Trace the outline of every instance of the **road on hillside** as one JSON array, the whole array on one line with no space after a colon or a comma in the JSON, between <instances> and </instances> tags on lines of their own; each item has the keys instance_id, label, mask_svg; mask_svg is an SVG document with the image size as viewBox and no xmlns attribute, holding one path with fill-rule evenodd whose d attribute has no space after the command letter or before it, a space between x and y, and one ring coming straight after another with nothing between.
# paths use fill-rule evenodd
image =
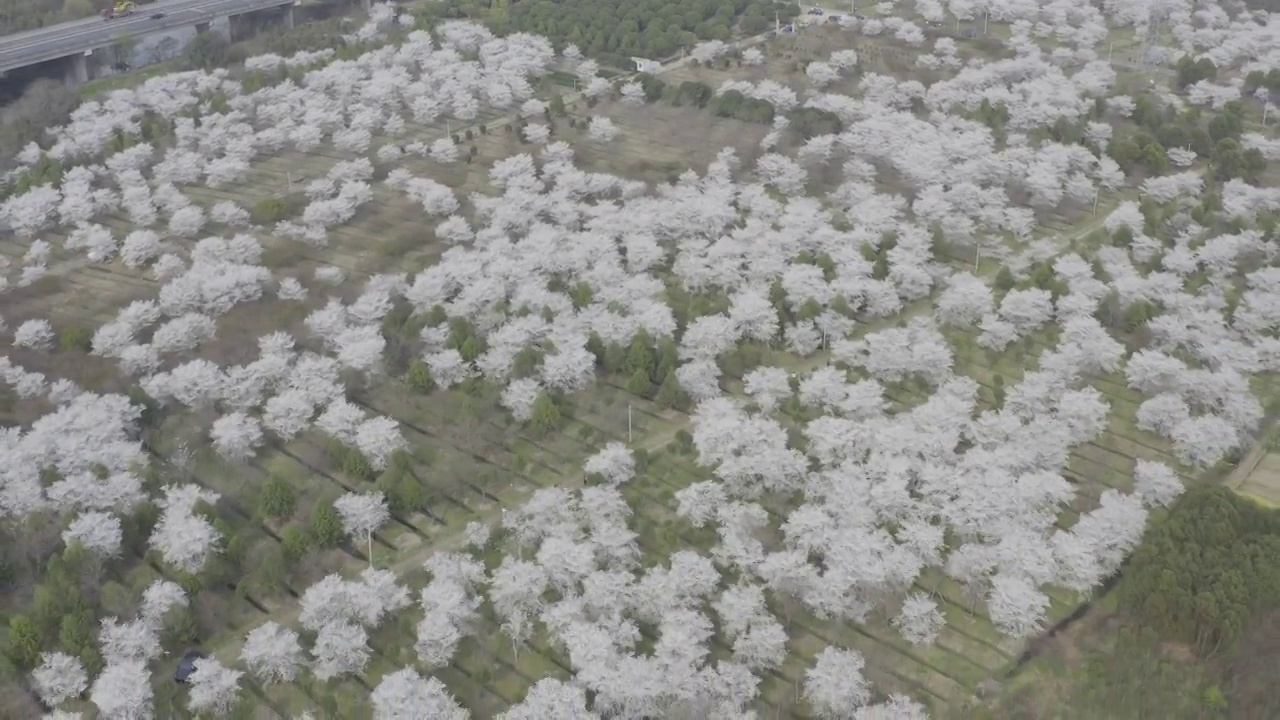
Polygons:
<instances>
[{"instance_id":1,"label":"road on hillside","mask_svg":"<svg viewBox=\"0 0 1280 720\"><path fill-rule=\"evenodd\" d=\"M108 45L120 40L176 27L189 26L218 17L233 15L290 4L290 0L162 0L153 3L141 4L131 16L107 20L97 16L0 37L0 73L42 62L74 55ZM165 17L152 19L158 13Z\"/></svg>"}]
</instances>

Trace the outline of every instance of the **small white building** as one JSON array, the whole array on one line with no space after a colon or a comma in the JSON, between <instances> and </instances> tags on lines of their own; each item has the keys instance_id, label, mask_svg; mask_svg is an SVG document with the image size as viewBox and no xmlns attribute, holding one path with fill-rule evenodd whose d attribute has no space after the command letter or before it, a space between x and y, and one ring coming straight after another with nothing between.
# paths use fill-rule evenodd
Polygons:
<instances>
[{"instance_id":1,"label":"small white building","mask_svg":"<svg viewBox=\"0 0 1280 720\"><path fill-rule=\"evenodd\" d=\"M656 73L661 67L661 61L638 57L633 57L630 59L634 62L636 71L642 73Z\"/></svg>"}]
</instances>

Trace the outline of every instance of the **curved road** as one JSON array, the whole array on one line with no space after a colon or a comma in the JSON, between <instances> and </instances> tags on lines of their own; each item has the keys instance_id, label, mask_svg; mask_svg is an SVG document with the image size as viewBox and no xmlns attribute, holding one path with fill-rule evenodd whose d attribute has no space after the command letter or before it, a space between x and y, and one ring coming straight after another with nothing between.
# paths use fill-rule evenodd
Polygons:
<instances>
[{"instance_id":1,"label":"curved road","mask_svg":"<svg viewBox=\"0 0 1280 720\"><path fill-rule=\"evenodd\" d=\"M0 73L54 59L72 56L111 45L121 40L173 28L196 25L213 19L293 4L293 0L162 0L152 3L141 3L133 15L106 21L99 16L0 37ZM151 19L155 13L164 13L164 18Z\"/></svg>"}]
</instances>

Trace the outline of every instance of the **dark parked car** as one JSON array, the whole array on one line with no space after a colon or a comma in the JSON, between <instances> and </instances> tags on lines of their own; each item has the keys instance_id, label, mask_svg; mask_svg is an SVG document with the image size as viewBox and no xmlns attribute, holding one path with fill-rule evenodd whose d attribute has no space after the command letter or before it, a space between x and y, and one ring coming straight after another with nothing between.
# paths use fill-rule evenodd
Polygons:
<instances>
[{"instance_id":1,"label":"dark parked car","mask_svg":"<svg viewBox=\"0 0 1280 720\"><path fill-rule=\"evenodd\" d=\"M815 8L810 8L807 12L808 15L820 16L824 14L824 10L820 8L814 7Z\"/></svg>"},{"instance_id":2,"label":"dark parked car","mask_svg":"<svg viewBox=\"0 0 1280 720\"><path fill-rule=\"evenodd\" d=\"M181 683L186 683L195 669L195 661L206 656L197 651L188 651L181 659L178 664L174 677L175 681Z\"/></svg>"}]
</instances>

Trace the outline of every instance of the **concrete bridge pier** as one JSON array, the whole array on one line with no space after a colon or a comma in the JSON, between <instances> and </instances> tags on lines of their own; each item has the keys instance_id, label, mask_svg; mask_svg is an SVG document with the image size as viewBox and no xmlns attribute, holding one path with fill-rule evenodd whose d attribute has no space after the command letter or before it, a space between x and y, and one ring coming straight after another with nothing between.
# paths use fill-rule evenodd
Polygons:
<instances>
[{"instance_id":1,"label":"concrete bridge pier","mask_svg":"<svg viewBox=\"0 0 1280 720\"><path fill-rule=\"evenodd\" d=\"M67 86L74 87L85 84L90 80L89 57L84 53L76 53L78 54L68 57L65 63L64 81Z\"/></svg>"},{"instance_id":2,"label":"concrete bridge pier","mask_svg":"<svg viewBox=\"0 0 1280 720\"><path fill-rule=\"evenodd\" d=\"M211 24L210 22L205 22L201 23L197 23L193 26L198 34L202 34L210 30Z\"/></svg>"},{"instance_id":3,"label":"concrete bridge pier","mask_svg":"<svg viewBox=\"0 0 1280 720\"><path fill-rule=\"evenodd\" d=\"M286 29L292 29L295 27L294 12L294 5L292 3L283 7L282 25Z\"/></svg>"}]
</instances>

